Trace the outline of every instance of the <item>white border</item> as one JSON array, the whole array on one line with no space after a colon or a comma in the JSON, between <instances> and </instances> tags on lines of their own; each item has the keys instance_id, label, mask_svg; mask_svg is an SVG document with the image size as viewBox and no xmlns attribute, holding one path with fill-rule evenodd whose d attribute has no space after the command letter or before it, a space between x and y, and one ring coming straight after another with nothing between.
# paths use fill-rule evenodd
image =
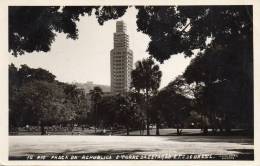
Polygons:
<instances>
[{"instance_id":1,"label":"white border","mask_svg":"<svg viewBox=\"0 0 260 166\"><path fill-rule=\"evenodd\" d=\"M0 3L0 24L1 22L0 31L0 165L113 165L118 166L123 164L126 165L185 165L199 165L203 166L212 165L256 165L260 166L259 157L258 157L260 153L258 139L259 141L259 134L258 132L260 128L259 114L260 88L260 49L258 48L260 45L260 22L259 24L260 16L260 1L254 0L182 0L112 0L8 0L2 0ZM189 161L114 161L8 161L8 64L9 60L8 47L8 6L34 6L41 5L45 6L54 5L71 5L75 6L94 5L253 5L254 40L254 111L254 127L255 127L254 131L255 137L254 139L255 161L195 161L197 160Z\"/></svg>"}]
</instances>

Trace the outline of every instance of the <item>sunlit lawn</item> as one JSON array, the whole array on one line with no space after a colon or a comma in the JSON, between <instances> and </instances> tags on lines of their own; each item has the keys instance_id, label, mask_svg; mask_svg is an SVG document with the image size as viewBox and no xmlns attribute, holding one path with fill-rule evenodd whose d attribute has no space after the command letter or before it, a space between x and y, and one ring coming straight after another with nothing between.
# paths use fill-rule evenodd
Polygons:
<instances>
[{"instance_id":1,"label":"sunlit lawn","mask_svg":"<svg viewBox=\"0 0 260 166\"><path fill-rule=\"evenodd\" d=\"M107 154L114 155L123 154L146 155L154 154L159 155L168 154L168 155L193 154L227 155L246 154L250 154L252 159L253 151L253 139L251 138L239 136L128 136L110 136L107 135L103 136L9 136L9 154L11 158L15 158L32 154L44 154L48 155L57 154L64 154L68 155L73 154Z\"/></svg>"}]
</instances>

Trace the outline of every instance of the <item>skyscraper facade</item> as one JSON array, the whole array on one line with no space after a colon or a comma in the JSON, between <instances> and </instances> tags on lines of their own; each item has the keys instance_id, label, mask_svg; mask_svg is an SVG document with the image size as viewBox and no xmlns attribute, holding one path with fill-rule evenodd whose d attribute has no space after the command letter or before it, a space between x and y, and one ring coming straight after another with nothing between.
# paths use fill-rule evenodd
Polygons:
<instances>
[{"instance_id":1,"label":"skyscraper facade","mask_svg":"<svg viewBox=\"0 0 260 166\"><path fill-rule=\"evenodd\" d=\"M116 26L116 31L113 38L114 40L114 48L111 50L110 55L110 59L111 79L111 92L118 93L123 93L129 91L131 82L131 72L133 68L133 52L129 47L129 37L126 33L126 26L124 22L122 21L117 21Z\"/></svg>"}]
</instances>

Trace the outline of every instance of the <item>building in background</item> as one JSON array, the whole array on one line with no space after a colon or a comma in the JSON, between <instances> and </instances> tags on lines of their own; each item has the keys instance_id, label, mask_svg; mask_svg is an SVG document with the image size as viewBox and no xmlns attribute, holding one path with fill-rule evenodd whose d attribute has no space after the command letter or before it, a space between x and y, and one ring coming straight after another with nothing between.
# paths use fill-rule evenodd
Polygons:
<instances>
[{"instance_id":1,"label":"building in background","mask_svg":"<svg viewBox=\"0 0 260 166\"><path fill-rule=\"evenodd\" d=\"M110 86L107 85L95 84L91 81L89 81L85 83L80 83L74 82L73 84L77 86L79 88L84 90L86 92L84 93L89 93L91 89L92 91L96 85L97 86L101 88L104 93L107 93L111 91L111 90Z\"/></svg>"},{"instance_id":2,"label":"building in background","mask_svg":"<svg viewBox=\"0 0 260 166\"><path fill-rule=\"evenodd\" d=\"M114 93L123 93L129 91L131 83L131 72L133 68L133 52L129 47L129 37L126 33L126 26L124 22L122 21L117 21L116 24L116 31L114 34L114 47L111 51L110 53L111 83L111 92Z\"/></svg>"}]
</instances>

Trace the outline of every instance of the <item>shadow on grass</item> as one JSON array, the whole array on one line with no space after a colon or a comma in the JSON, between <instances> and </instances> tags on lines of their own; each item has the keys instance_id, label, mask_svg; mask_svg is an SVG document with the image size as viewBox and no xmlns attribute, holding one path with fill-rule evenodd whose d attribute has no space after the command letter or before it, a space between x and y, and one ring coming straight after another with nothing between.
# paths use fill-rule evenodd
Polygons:
<instances>
[{"instance_id":1,"label":"shadow on grass","mask_svg":"<svg viewBox=\"0 0 260 166\"><path fill-rule=\"evenodd\" d=\"M214 143L222 143L220 142L227 143L237 143L243 145L253 145L254 140L250 137L240 136L199 136L195 137L183 136L177 136L175 137L167 137L167 140L170 141L187 142L197 142Z\"/></svg>"},{"instance_id":2,"label":"shadow on grass","mask_svg":"<svg viewBox=\"0 0 260 166\"><path fill-rule=\"evenodd\" d=\"M254 150L252 149L229 149L226 151L233 151L238 152L244 154L254 154Z\"/></svg>"},{"instance_id":3,"label":"shadow on grass","mask_svg":"<svg viewBox=\"0 0 260 166\"><path fill-rule=\"evenodd\" d=\"M236 154L236 159L239 160L254 160L254 150L252 149L229 149L226 151L231 151L238 152L240 153Z\"/></svg>"}]
</instances>

